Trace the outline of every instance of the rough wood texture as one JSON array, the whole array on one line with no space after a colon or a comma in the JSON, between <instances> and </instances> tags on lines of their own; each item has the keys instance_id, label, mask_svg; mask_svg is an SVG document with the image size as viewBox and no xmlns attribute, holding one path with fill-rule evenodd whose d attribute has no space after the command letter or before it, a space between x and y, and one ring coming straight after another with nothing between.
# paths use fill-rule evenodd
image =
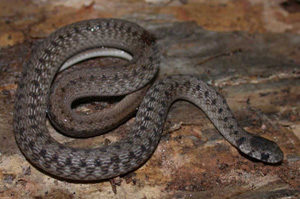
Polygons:
<instances>
[{"instance_id":1,"label":"rough wood texture","mask_svg":"<svg viewBox=\"0 0 300 199\"><path fill-rule=\"evenodd\" d=\"M0 2L0 43L1 47L0 54L0 197L18 198L173 198L299 198L300 176L300 133L299 123L300 73L300 37L299 23L296 19L300 17L299 6L294 0L282 1L217 1L163 1L106 1L102 0L88 1L74 0L36 1L6 0ZM204 80L215 86L226 98L242 126L249 131L276 141L285 152L285 160L281 165L273 166L251 161L242 156L223 139L204 115L194 106L185 102L178 102L171 109L162 139L157 150L149 161L140 169L121 178L114 179L111 184L107 181L89 184L65 182L51 177L37 170L26 161L16 146L12 130L12 110L17 80L23 63L30 55L31 49L37 45L40 39L59 27L72 22L97 17L119 17L136 22L155 34L162 49L161 77L171 74L201 74ZM124 136L129 131L134 118L113 132L95 139L77 140L64 137L51 130L53 136L59 141L74 146L97 146L99 142L112 142ZM95 103L86 105L82 110L94 111L102 104ZM100 64L107 65L116 60L101 60ZM100 61L96 59L82 64L96 64Z\"/></svg>"}]
</instances>

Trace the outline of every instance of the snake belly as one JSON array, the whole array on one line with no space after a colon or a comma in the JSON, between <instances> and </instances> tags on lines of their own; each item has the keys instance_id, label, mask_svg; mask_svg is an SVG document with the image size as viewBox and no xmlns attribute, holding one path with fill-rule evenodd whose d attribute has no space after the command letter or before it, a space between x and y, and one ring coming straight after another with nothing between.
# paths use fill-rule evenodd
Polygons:
<instances>
[{"instance_id":1,"label":"snake belly","mask_svg":"<svg viewBox=\"0 0 300 199\"><path fill-rule=\"evenodd\" d=\"M58 142L51 137L46 126L48 101L51 85L57 71L71 57L81 52L101 47L120 49L130 53L133 58L129 67L114 67L107 69L103 69L97 88L101 96L112 96L132 92L145 86L155 75L158 69L158 53L154 37L138 25L130 22L118 19L94 19L71 24L58 30L45 39L33 53L28 62L24 65L21 78L18 85L14 114L14 129L16 141L21 151L29 161L46 172L61 178L86 181L112 178L129 172L139 167L149 158L158 145L169 108L174 101L182 99L190 102L201 108L223 136L228 141L239 150L249 156L264 162L275 163L282 161L284 155L277 144L264 138L252 135L241 128L232 114L224 98L211 87L197 77L189 75L175 75L155 82L147 92L140 106L135 119L135 123L128 137L112 144L95 148L75 148L66 146Z\"/></svg>"}]
</instances>

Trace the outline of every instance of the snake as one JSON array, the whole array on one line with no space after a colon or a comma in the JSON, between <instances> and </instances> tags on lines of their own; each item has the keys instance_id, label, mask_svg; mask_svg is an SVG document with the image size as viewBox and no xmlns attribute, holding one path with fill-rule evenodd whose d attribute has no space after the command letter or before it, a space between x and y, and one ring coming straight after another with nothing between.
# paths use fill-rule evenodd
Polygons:
<instances>
[{"instance_id":1,"label":"snake","mask_svg":"<svg viewBox=\"0 0 300 199\"><path fill-rule=\"evenodd\" d=\"M127 173L136 170L149 159L157 147L161 138L164 125L170 107L176 100L184 100L192 103L201 109L227 141L239 151L254 159L270 164L280 163L283 159L283 153L276 143L265 138L251 134L240 127L225 100L214 88L203 81L196 75L171 75L162 79L154 80L159 68L160 52L155 37L143 28L135 23L120 19L104 19L100 18L77 22L58 29L47 37L33 51L27 62L24 64L16 93L13 122L16 143L27 160L35 166L50 175L65 179L85 181L110 179ZM74 97L92 95L107 96L117 96L125 94L138 95L134 99L142 93L134 94L146 88L148 84L152 82L142 98L137 111L132 129L125 138L107 145L103 145L93 148L80 148L68 146L57 141L50 135L46 124L49 110L51 86L58 72L81 59L75 56L84 52L93 57L92 52L107 48L127 52L128 56L122 56L128 60L127 64L100 68L101 73L93 71L89 72L79 72L74 81L64 84L59 90L69 89L69 93L76 92ZM63 97L62 104L73 101L73 96ZM83 88L72 88L80 81L85 82ZM90 89L94 89L98 92L90 93ZM91 82L87 88L87 78ZM78 95L77 89L83 94Z\"/></svg>"}]
</instances>

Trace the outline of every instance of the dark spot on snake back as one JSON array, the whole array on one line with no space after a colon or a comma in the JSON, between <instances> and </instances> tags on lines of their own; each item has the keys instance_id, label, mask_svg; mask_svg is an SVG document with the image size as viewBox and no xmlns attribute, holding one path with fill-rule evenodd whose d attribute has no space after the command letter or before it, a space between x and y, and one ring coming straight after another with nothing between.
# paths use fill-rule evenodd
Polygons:
<instances>
[{"instance_id":1,"label":"dark spot on snake back","mask_svg":"<svg viewBox=\"0 0 300 199\"><path fill-rule=\"evenodd\" d=\"M27 117L31 120L36 120L36 116L34 115L30 115Z\"/></svg>"},{"instance_id":2,"label":"dark spot on snake back","mask_svg":"<svg viewBox=\"0 0 300 199\"><path fill-rule=\"evenodd\" d=\"M204 94L206 98L209 96L209 92L207 91L206 90Z\"/></svg>"},{"instance_id":3,"label":"dark spot on snake back","mask_svg":"<svg viewBox=\"0 0 300 199\"><path fill-rule=\"evenodd\" d=\"M51 53L52 52L48 49L45 49L44 52L46 54L49 56Z\"/></svg>"},{"instance_id":4,"label":"dark spot on snake back","mask_svg":"<svg viewBox=\"0 0 300 199\"><path fill-rule=\"evenodd\" d=\"M166 96L167 98L170 94L167 90L164 92Z\"/></svg>"},{"instance_id":5,"label":"dark spot on snake back","mask_svg":"<svg viewBox=\"0 0 300 199\"><path fill-rule=\"evenodd\" d=\"M46 150L44 149L42 149L39 154L41 157L45 158L46 154Z\"/></svg>"},{"instance_id":6,"label":"dark spot on snake back","mask_svg":"<svg viewBox=\"0 0 300 199\"><path fill-rule=\"evenodd\" d=\"M154 108L149 106L146 108L148 113L149 112L150 112L154 110Z\"/></svg>"},{"instance_id":7,"label":"dark spot on snake back","mask_svg":"<svg viewBox=\"0 0 300 199\"><path fill-rule=\"evenodd\" d=\"M128 79L129 77L127 73L124 73L123 78L124 79Z\"/></svg>"},{"instance_id":8,"label":"dark spot on snake back","mask_svg":"<svg viewBox=\"0 0 300 199\"><path fill-rule=\"evenodd\" d=\"M228 117L225 117L224 120L224 122L227 122L228 121Z\"/></svg>"},{"instance_id":9,"label":"dark spot on snake back","mask_svg":"<svg viewBox=\"0 0 300 199\"><path fill-rule=\"evenodd\" d=\"M116 163L120 163L120 160L118 156L116 155L112 157L111 158L111 162Z\"/></svg>"},{"instance_id":10,"label":"dark spot on snake back","mask_svg":"<svg viewBox=\"0 0 300 199\"><path fill-rule=\"evenodd\" d=\"M98 150L104 153L108 152L107 151L106 148L103 147Z\"/></svg>"},{"instance_id":11,"label":"dark spot on snake back","mask_svg":"<svg viewBox=\"0 0 300 199\"><path fill-rule=\"evenodd\" d=\"M86 30L89 31L92 29L91 24L90 23L86 23Z\"/></svg>"},{"instance_id":12,"label":"dark spot on snake back","mask_svg":"<svg viewBox=\"0 0 300 199\"><path fill-rule=\"evenodd\" d=\"M132 140L128 140L127 139L126 144L131 145L133 144L133 141Z\"/></svg>"},{"instance_id":13,"label":"dark spot on snake back","mask_svg":"<svg viewBox=\"0 0 300 199\"><path fill-rule=\"evenodd\" d=\"M62 86L61 90L64 94L66 90L64 87L63 88Z\"/></svg>"},{"instance_id":14,"label":"dark spot on snake back","mask_svg":"<svg viewBox=\"0 0 300 199\"><path fill-rule=\"evenodd\" d=\"M115 73L114 80L117 81L119 80L119 76L116 74Z\"/></svg>"},{"instance_id":15,"label":"dark spot on snake back","mask_svg":"<svg viewBox=\"0 0 300 199\"><path fill-rule=\"evenodd\" d=\"M53 144L53 140L50 138L48 138L45 143L47 144L45 145L48 145Z\"/></svg>"},{"instance_id":16,"label":"dark spot on snake back","mask_svg":"<svg viewBox=\"0 0 300 199\"><path fill-rule=\"evenodd\" d=\"M38 125L34 124L29 127L36 130L37 128L38 130Z\"/></svg>"},{"instance_id":17,"label":"dark spot on snake back","mask_svg":"<svg viewBox=\"0 0 300 199\"><path fill-rule=\"evenodd\" d=\"M140 125L140 130L144 131L144 130L148 129L146 127L142 125L141 127Z\"/></svg>"},{"instance_id":18,"label":"dark spot on snake back","mask_svg":"<svg viewBox=\"0 0 300 199\"><path fill-rule=\"evenodd\" d=\"M242 137L238 139L237 142L238 147L239 146L243 144L245 142L246 138L244 137Z\"/></svg>"},{"instance_id":19,"label":"dark spot on snake back","mask_svg":"<svg viewBox=\"0 0 300 199\"><path fill-rule=\"evenodd\" d=\"M77 82L75 80L71 80L70 83L74 85L76 85Z\"/></svg>"},{"instance_id":20,"label":"dark spot on snake back","mask_svg":"<svg viewBox=\"0 0 300 199\"><path fill-rule=\"evenodd\" d=\"M14 117L14 122L17 122L19 125L20 121L22 121L22 117L18 116L16 117ZM18 133L22 135L25 129L22 127L18 127L17 129ZM20 130L23 129L23 131Z\"/></svg>"},{"instance_id":21,"label":"dark spot on snake back","mask_svg":"<svg viewBox=\"0 0 300 199\"><path fill-rule=\"evenodd\" d=\"M116 165L113 167L113 171L117 173L117 171L118 173L120 169L118 165Z\"/></svg>"},{"instance_id":22,"label":"dark spot on snake back","mask_svg":"<svg viewBox=\"0 0 300 199\"><path fill-rule=\"evenodd\" d=\"M150 102L153 102L157 100L155 98L151 96L149 99Z\"/></svg>"},{"instance_id":23,"label":"dark spot on snake back","mask_svg":"<svg viewBox=\"0 0 300 199\"><path fill-rule=\"evenodd\" d=\"M138 33L139 32L135 31L133 32L132 33L132 34L134 37L138 35Z\"/></svg>"},{"instance_id":24,"label":"dark spot on snake back","mask_svg":"<svg viewBox=\"0 0 300 199\"><path fill-rule=\"evenodd\" d=\"M153 90L153 92L157 92L155 93L159 92L159 90L156 86Z\"/></svg>"},{"instance_id":25,"label":"dark spot on snake back","mask_svg":"<svg viewBox=\"0 0 300 199\"><path fill-rule=\"evenodd\" d=\"M160 81L157 85L162 86L166 84L162 81Z\"/></svg>"},{"instance_id":26,"label":"dark spot on snake back","mask_svg":"<svg viewBox=\"0 0 300 199\"><path fill-rule=\"evenodd\" d=\"M261 160L266 161L269 159L269 154L265 153L261 153Z\"/></svg>"},{"instance_id":27,"label":"dark spot on snake back","mask_svg":"<svg viewBox=\"0 0 300 199\"><path fill-rule=\"evenodd\" d=\"M57 162L58 158L58 157L57 153L56 153L52 156L51 161L56 162Z\"/></svg>"},{"instance_id":28,"label":"dark spot on snake back","mask_svg":"<svg viewBox=\"0 0 300 199\"><path fill-rule=\"evenodd\" d=\"M66 158L66 160L65 164L68 166L72 165L72 161L71 157L67 157L69 158Z\"/></svg>"},{"instance_id":29,"label":"dark spot on snake back","mask_svg":"<svg viewBox=\"0 0 300 199\"><path fill-rule=\"evenodd\" d=\"M73 173L77 173L81 170L80 169L79 167L72 167L74 166L70 167L71 172Z\"/></svg>"},{"instance_id":30,"label":"dark spot on snake back","mask_svg":"<svg viewBox=\"0 0 300 199\"><path fill-rule=\"evenodd\" d=\"M80 167L86 167L87 165L85 160L81 159L80 162Z\"/></svg>"},{"instance_id":31,"label":"dark spot on snake back","mask_svg":"<svg viewBox=\"0 0 300 199\"><path fill-rule=\"evenodd\" d=\"M218 110L218 113L222 113L223 111L222 107L221 109L220 107ZM232 125L231 124L231 126L232 126Z\"/></svg>"},{"instance_id":32,"label":"dark spot on snake back","mask_svg":"<svg viewBox=\"0 0 300 199\"><path fill-rule=\"evenodd\" d=\"M132 75L135 76L139 75L138 74L138 71L137 73L136 69L133 69L132 71Z\"/></svg>"},{"instance_id":33,"label":"dark spot on snake back","mask_svg":"<svg viewBox=\"0 0 300 199\"><path fill-rule=\"evenodd\" d=\"M27 71L23 71L22 74L23 77L25 78L27 75L28 74ZM32 65L32 64L31 60L28 64L28 65Z\"/></svg>"},{"instance_id":34,"label":"dark spot on snake back","mask_svg":"<svg viewBox=\"0 0 300 199\"><path fill-rule=\"evenodd\" d=\"M21 89L24 88L25 84L21 83L17 86Z\"/></svg>"},{"instance_id":35,"label":"dark spot on snake back","mask_svg":"<svg viewBox=\"0 0 300 199\"><path fill-rule=\"evenodd\" d=\"M144 65L141 65L141 68L145 70L147 70L148 66L146 64L142 64Z\"/></svg>"},{"instance_id":36,"label":"dark spot on snake back","mask_svg":"<svg viewBox=\"0 0 300 199\"><path fill-rule=\"evenodd\" d=\"M94 165L98 167L101 166L101 161L99 159L95 159L94 163L96 164Z\"/></svg>"},{"instance_id":37,"label":"dark spot on snake back","mask_svg":"<svg viewBox=\"0 0 300 199\"><path fill-rule=\"evenodd\" d=\"M36 135L36 136L41 138L42 137L45 135L41 132L38 132Z\"/></svg>"},{"instance_id":38,"label":"dark spot on snake back","mask_svg":"<svg viewBox=\"0 0 300 199\"><path fill-rule=\"evenodd\" d=\"M113 29L117 29L118 28L118 24L117 23L113 23Z\"/></svg>"},{"instance_id":39,"label":"dark spot on snake back","mask_svg":"<svg viewBox=\"0 0 300 199\"><path fill-rule=\"evenodd\" d=\"M150 45L155 42L155 37L146 31L144 30L141 36L141 39L148 45Z\"/></svg>"},{"instance_id":40,"label":"dark spot on snake back","mask_svg":"<svg viewBox=\"0 0 300 199\"><path fill-rule=\"evenodd\" d=\"M32 141L30 141L28 145L31 150L33 150L35 146L35 143Z\"/></svg>"},{"instance_id":41,"label":"dark spot on snake back","mask_svg":"<svg viewBox=\"0 0 300 199\"><path fill-rule=\"evenodd\" d=\"M46 59L40 58L39 57L39 62L44 65L46 61L44 60ZM38 68L35 68L36 71Z\"/></svg>"},{"instance_id":42,"label":"dark spot on snake back","mask_svg":"<svg viewBox=\"0 0 300 199\"><path fill-rule=\"evenodd\" d=\"M51 167L51 163L47 162L45 162L44 165L45 168L50 168Z\"/></svg>"},{"instance_id":43,"label":"dark spot on snake back","mask_svg":"<svg viewBox=\"0 0 300 199\"><path fill-rule=\"evenodd\" d=\"M128 33L131 33L132 31L132 27L130 26L129 25L126 29L127 34Z\"/></svg>"},{"instance_id":44,"label":"dark spot on snake back","mask_svg":"<svg viewBox=\"0 0 300 199\"><path fill-rule=\"evenodd\" d=\"M212 101L212 105L216 105L216 101L218 100L214 99ZM219 108L219 110L220 110L220 109Z\"/></svg>"},{"instance_id":45,"label":"dark spot on snake back","mask_svg":"<svg viewBox=\"0 0 300 199\"><path fill-rule=\"evenodd\" d=\"M95 80L95 76L94 75L90 75L90 79L91 81Z\"/></svg>"},{"instance_id":46,"label":"dark spot on snake back","mask_svg":"<svg viewBox=\"0 0 300 199\"><path fill-rule=\"evenodd\" d=\"M135 152L130 151L129 153L129 157L130 159L134 159L136 157L134 153Z\"/></svg>"},{"instance_id":47,"label":"dark spot on snake back","mask_svg":"<svg viewBox=\"0 0 300 199\"><path fill-rule=\"evenodd\" d=\"M73 28L75 33L80 33L79 28L77 27L75 27Z\"/></svg>"},{"instance_id":48,"label":"dark spot on snake back","mask_svg":"<svg viewBox=\"0 0 300 199\"><path fill-rule=\"evenodd\" d=\"M143 153L148 150L146 148L142 143L141 148L141 150Z\"/></svg>"},{"instance_id":49,"label":"dark spot on snake back","mask_svg":"<svg viewBox=\"0 0 300 199\"><path fill-rule=\"evenodd\" d=\"M25 131L25 129L26 128L22 127L18 129L19 134L20 133Z\"/></svg>"},{"instance_id":50,"label":"dark spot on snake back","mask_svg":"<svg viewBox=\"0 0 300 199\"><path fill-rule=\"evenodd\" d=\"M19 110L23 107L20 105L19 105L15 106L16 111L17 110ZM31 108L32 108L32 107L31 106Z\"/></svg>"},{"instance_id":51,"label":"dark spot on snake back","mask_svg":"<svg viewBox=\"0 0 300 199\"><path fill-rule=\"evenodd\" d=\"M72 153L74 153L78 152L79 149L77 148L71 148Z\"/></svg>"},{"instance_id":52,"label":"dark spot on snake back","mask_svg":"<svg viewBox=\"0 0 300 199\"><path fill-rule=\"evenodd\" d=\"M183 86L190 87L190 85L191 85L189 81L187 81L183 84L185 85Z\"/></svg>"},{"instance_id":53,"label":"dark spot on snake back","mask_svg":"<svg viewBox=\"0 0 300 199\"><path fill-rule=\"evenodd\" d=\"M101 171L107 173L109 168L106 166L104 167L103 165L101 168Z\"/></svg>"},{"instance_id":54,"label":"dark spot on snake back","mask_svg":"<svg viewBox=\"0 0 300 199\"><path fill-rule=\"evenodd\" d=\"M63 41L64 39L65 38L61 35L58 36L59 40Z\"/></svg>"},{"instance_id":55,"label":"dark spot on snake back","mask_svg":"<svg viewBox=\"0 0 300 199\"><path fill-rule=\"evenodd\" d=\"M28 106L32 109L34 109L38 106L36 104L32 103L31 102Z\"/></svg>"},{"instance_id":56,"label":"dark spot on snake back","mask_svg":"<svg viewBox=\"0 0 300 199\"><path fill-rule=\"evenodd\" d=\"M23 97L24 99L24 94L22 93L20 93L17 98L18 98L19 102Z\"/></svg>"},{"instance_id":57,"label":"dark spot on snake back","mask_svg":"<svg viewBox=\"0 0 300 199\"><path fill-rule=\"evenodd\" d=\"M68 38L70 38L71 37L71 33L68 31L65 32L65 33Z\"/></svg>"},{"instance_id":58,"label":"dark spot on snake back","mask_svg":"<svg viewBox=\"0 0 300 199\"><path fill-rule=\"evenodd\" d=\"M152 119L148 116L145 116L144 119L146 121L150 121Z\"/></svg>"},{"instance_id":59,"label":"dark spot on snake back","mask_svg":"<svg viewBox=\"0 0 300 199\"><path fill-rule=\"evenodd\" d=\"M92 174L95 170L95 168L93 167L88 167L87 169L86 167L86 172L90 174Z\"/></svg>"},{"instance_id":60,"label":"dark spot on snake back","mask_svg":"<svg viewBox=\"0 0 300 199\"><path fill-rule=\"evenodd\" d=\"M107 29L109 26L109 22L107 21L105 21L103 26Z\"/></svg>"},{"instance_id":61,"label":"dark spot on snake back","mask_svg":"<svg viewBox=\"0 0 300 199\"><path fill-rule=\"evenodd\" d=\"M161 120L162 118L163 120L164 113L163 112L159 112L158 114Z\"/></svg>"},{"instance_id":62,"label":"dark spot on snake back","mask_svg":"<svg viewBox=\"0 0 300 199\"><path fill-rule=\"evenodd\" d=\"M153 58L154 59L151 55L149 58L150 63L151 62L153 62Z\"/></svg>"},{"instance_id":63,"label":"dark spot on snake back","mask_svg":"<svg viewBox=\"0 0 300 199\"><path fill-rule=\"evenodd\" d=\"M30 92L29 95L30 96L35 99L37 98L37 94L34 92Z\"/></svg>"},{"instance_id":64,"label":"dark spot on snake back","mask_svg":"<svg viewBox=\"0 0 300 199\"><path fill-rule=\"evenodd\" d=\"M50 42L53 47L57 47L58 45L58 43L56 41L52 40L50 41L52 42Z\"/></svg>"},{"instance_id":65,"label":"dark spot on snake back","mask_svg":"<svg viewBox=\"0 0 300 199\"><path fill-rule=\"evenodd\" d=\"M41 86L40 85L40 83L36 80L32 80L31 83L37 87Z\"/></svg>"},{"instance_id":66,"label":"dark spot on snake back","mask_svg":"<svg viewBox=\"0 0 300 199\"><path fill-rule=\"evenodd\" d=\"M39 75L43 74L42 73L42 70L38 68L35 68L34 71ZM43 62L43 64L44 64L44 63Z\"/></svg>"},{"instance_id":67,"label":"dark spot on snake back","mask_svg":"<svg viewBox=\"0 0 300 199\"><path fill-rule=\"evenodd\" d=\"M252 150L248 153L247 154L248 156L253 157L254 150Z\"/></svg>"}]
</instances>

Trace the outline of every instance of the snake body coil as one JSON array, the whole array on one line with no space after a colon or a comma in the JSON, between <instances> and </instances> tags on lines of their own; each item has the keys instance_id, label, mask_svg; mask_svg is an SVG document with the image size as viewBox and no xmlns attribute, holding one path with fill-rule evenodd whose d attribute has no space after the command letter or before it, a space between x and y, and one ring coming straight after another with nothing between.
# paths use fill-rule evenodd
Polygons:
<instances>
[{"instance_id":1,"label":"snake body coil","mask_svg":"<svg viewBox=\"0 0 300 199\"><path fill-rule=\"evenodd\" d=\"M282 161L283 155L279 147L273 142L263 138L249 134L239 127L226 102L213 88L202 81L198 77L187 75L181 75L171 76L154 83L147 92L139 108L131 134L125 139L107 146L90 149L81 149L68 147L55 141L49 134L46 124L46 114L49 104L50 87L57 71L69 58L81 52L103 47L120 49L129 53L133 57L128 65L124 66L101 69L101 73L96 79L92 71L88 77L93 83L89 87L99 91L98 96L114 96L133 92L144 87L156 74L158 67L158 54L156 48L155 40L152 35L136 24L122 20L114 19L96 19L75 23L58 30L50 35L34 52L24 68L17 90L14 114L14 128L16 141L23 154L35 165L49 173L66 179L85 180L97 180L110 178L124 174L137 168L149 158L157 146L159 142L169 107L175 100L182 99L192 102L204 111L222 135L234 146L244 153L263 162L276 163ZM80 96L90 95L84 86L79 92L84 93ZM74 78L80 80L88 78L79 76ZM72 86L64 85L71 90Z\"/></svg>"}]
</instances>

